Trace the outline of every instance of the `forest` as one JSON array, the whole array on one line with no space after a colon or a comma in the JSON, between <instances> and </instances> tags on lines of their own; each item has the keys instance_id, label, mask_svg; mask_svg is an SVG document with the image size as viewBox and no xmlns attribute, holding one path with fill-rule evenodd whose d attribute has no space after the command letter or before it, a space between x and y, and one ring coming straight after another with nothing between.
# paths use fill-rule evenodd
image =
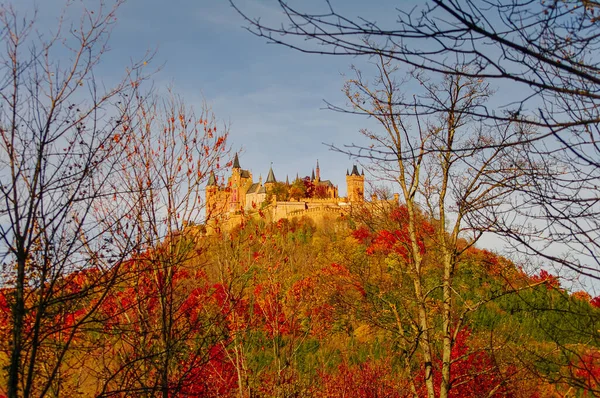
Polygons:
<instances>
[{"instance_id":1,"label":"forest","mask_svg":"<svg viewBox=\"0 0 600 398\"><path fill-rule=\"evenodd\" d=\"M57 282L56 302L43 317L32 376L31 394L53 396L232 396L397 397L426 395L423 331L419 326L419 310L424 306L430 323L429 342L435 393L439 394L442 358L443 295L438 287L443 274L432 220L420 214L418 239L425 261L420 281L429 293L422 303L415 293L407 245L407 210L403 205L369 214L369 222L359 223L352 219L332 221L318 229L311 220L284 220L270 225L259 219L230 232L227 238L199 235L197 227L120 264L119 277L108 291L97 289L107 279L97 268L73 273ZM470 247L460 255L453 280L458 294L453 304L450 396L529 396L585 396L597 394L600 356L598 336L600 300L582 292L571 293L562 288L557 278L543 270L531 276L508 260L489 251ZM3 342L10 338L8 302L13 291L4 288L1 299ZM27 337L35 326L35 312L29 312L24 321Z\"/></svg>"},{"instance_id":2,"label":"forest","mask_svg":"<svg viewBox=\"0 0 600 398\"><path fill-rule=\"evenodd\" d=\"M0 256L0 397L583 397L600 395L600 301L574 283L577 278L600 279L598 209L598 64L588 53L597 45L598 4L589 1L491 2L483 8L470 1L428 1L418 16L400 11L399 30L385 30L363 19L352 21L328 7L328 14L305 13L277 0L288 25L266 26L231 2L257 37L303 51L368 57L366 69L353 68L343 88L347 107L328 106L334 111L362 116L375 123L359 132L368 145L332 144L332 149L351 156L398 193L398 200L359 201L321 223L302 217L268 220L263 208L229 210L243 221L234 228L207 229L220 218L206 207L205 188L210 175L222 181L233 164L229 127L220 122L207 103L191 108L177 92L152 88L151 54L128 65L122 78L111 85L97 78L122 1L82 10L80 20L64 22L51 35L38 33L35 18L26 19L11 5L0 5ZM507 81L533 89L496 113L495 85ZM277 184L268 201L325 195L297 180L297 187ZM485 235L498 235L514 249L504 255L483 246ZM506 28L500 35L486 22L487 12L498 12ZM443 50L410 46L413 40L434 37ZM318 49L297 47L296 36L323 45ZM406 96L407 83L422 88L418 95ZM569 280L551 270L564 269L576 277ZM531 99L536 100L538 114L526 112ZM486 46L496 46L500 58L490 57ZM375 193L389 199L385 186Z\"/></svg>"}]
</instances>

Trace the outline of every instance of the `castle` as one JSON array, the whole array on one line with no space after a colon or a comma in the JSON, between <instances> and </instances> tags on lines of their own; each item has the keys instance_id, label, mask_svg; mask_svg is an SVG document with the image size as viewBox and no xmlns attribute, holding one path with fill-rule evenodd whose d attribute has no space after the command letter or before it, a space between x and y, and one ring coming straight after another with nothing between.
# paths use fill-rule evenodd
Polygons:
<instances>
[{"instance_id":1,"label":"castle","mask_svg":"<svg viewBox=\"0 0 600 398\"><path fill-rule=\"evenodd\" d=\"M218 184L214 172L211 172L206 188L206 213L209 226L228 229L241 223L243 218L257 213L269 221L277 221L284 218L307 217L318 223L322 223L329 218L336 218L348 212L352 207L364 202L364 186L365 180L364 171L360 174L355 164L350 172L346 171L347 197L339 197L338 188L329 180L322 180L318 161L311 177L301 179L297 177L291 184L287 177L285 182L277 182L271 165L265 182L260 178L258 182L254 182L251 171L241 168L237 153L233 162L231 174L225 185ZM373 196L372 201L378 200ZM396 202L398 198L394 194Z\"/></svg>"}]
</instances>

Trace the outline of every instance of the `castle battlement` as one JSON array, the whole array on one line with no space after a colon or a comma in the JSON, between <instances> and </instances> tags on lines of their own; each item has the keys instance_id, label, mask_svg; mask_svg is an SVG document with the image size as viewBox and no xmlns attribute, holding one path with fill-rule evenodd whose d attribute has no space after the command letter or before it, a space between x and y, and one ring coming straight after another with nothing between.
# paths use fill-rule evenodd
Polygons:
<instances>
[{"instance_id":1,"label":"castle battlement","mask_svg":"<svg viewBox=\"0 0 600 398\"><path fill-rule=\"evenodd\" d=\"M303 214L318 213L318 212L329 213L339 213L342 209L338 207L314 207L312 208L305 209L303 210L299 210L293 211L289 213L288 214L293 217L296 217Z\"/></svg>"},{"instance_id":2,"label":"castle battlement","mask_svg":"<svg viewBox=\"0 0 600 398\"><path fill-rule=\"evenodd\" d=\"M307 203L314 204L332 203L332 199L337 199L337 202L344 201L346 201L346 198L341 198L338 197L334 198L303 198L301 199Z\"/></svg>"}]
</instances>

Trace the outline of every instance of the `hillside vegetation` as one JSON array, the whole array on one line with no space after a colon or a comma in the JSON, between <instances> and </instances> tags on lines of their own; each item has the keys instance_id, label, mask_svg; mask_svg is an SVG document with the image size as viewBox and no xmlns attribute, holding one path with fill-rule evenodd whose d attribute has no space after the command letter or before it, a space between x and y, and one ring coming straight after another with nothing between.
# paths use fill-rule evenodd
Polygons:
<instances>
[{"instance_id":1,"label":"hillside vegetation","mask_svg":"<svg viewBox=\"0 0 600 398\"><path fill-rule=\"evenodd\" d=\"M198 227L189 227L183 234L122 263L119 281L105 296L87 295L86 306L101 306L90 318L88 309L66 306L45 321L53 324L39 348L43 361L37 361L35 372L43 377L46 361L54 361L55 347L71 339L71 348L54 378L49 396L156 396L165 388L169 396L324 397L402 397L425 393L419 329L403 230L403 206L387 214L371 215L368 223L348 218L330 221L325 228L316 228L310 220L282 220L269 226L261 220L250 221L224 236L204 236ZM461 326L453 334L451 396L503 397L584 396L597 392L600 369L600 311L585 293L571 294L560 287L558 279L545 272L531 276L506 259L488 251L471 247L462 254L455 276L456 295L453 315ZM434 323L433 332L438 329L440 306L438 252L430 234L432 220L422 219L420 242L426 265L424 284L428 292L426 304ZM92 269L67 276L60 282L64 296L85 292L100 274ZM8 331L6 297L14 293L6 288L0 297L2 335ZM439 351L434 352L434 377L439 377ZM434 347L441 345L434 333Z\"/></svg>"}]
</instances>

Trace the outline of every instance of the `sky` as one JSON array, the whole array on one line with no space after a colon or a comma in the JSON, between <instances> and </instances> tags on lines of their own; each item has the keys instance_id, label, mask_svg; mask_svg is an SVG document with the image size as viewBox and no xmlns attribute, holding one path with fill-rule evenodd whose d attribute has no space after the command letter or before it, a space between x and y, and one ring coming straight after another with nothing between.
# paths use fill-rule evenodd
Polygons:
<instances>
[{"instance_id":1,"label":"sky","mask_svg":"<svg viewBox=\"0 0 600 398\"><path fill-rule=\"evenodd\" d=\"M341 145L361 141L359 129L370 124L365 118L339 114L325 109L324 99L342 105L345 101L341 90L353 59L308 56L281 46L269 44L245 30L243 20L226 0L177 0L168 2L157 0L130 0L123 5L111 41L111 64L118 65L143 56L147 50L156 51L152 64L161 69L154 77L155 86L161 89L170 86L190 104L200 106L204 98L212 108L218 118L229 126L232 149L241 151L240 158L241 166L251 171L257 180L260 174L265 178L272 161L276 179L294 178L297 172L301 176L309 175L319 159L322 178L331 180L338 185L342 194L346 193L345 180L346 169L352 167L354 161L346 155L332 151L323 143ZM242 0L238 4L253 15L261 15L265 20L278 18L279 11L274 1Z\"/></svg>"},{"instance_id":2,"label":"sky","mask_svg":"<svg viewBox=\"0 0 600 398\"><path fill-rule=\"evenodd\" d=\"M306 54L275 44L271 44L247 31L245 21L231 6L228 0L127 0L118 10L116 23L109 43L110 49L95 72L100 81L118 81L124 74L126 66L150 53L154 54L147 70L156 70L152 77L154 88L164 92L170 87L191 107L200 108L205 100L219 120L230 129L230 144L234 152L240 151L241 167L250 170L255 178L266 177L271 163L277 180L309 175L319 160L322 179L329 179L339 187L340 195L346 195L345 173L358 160L336 151L332 151L329 145L340 147L351 144L368 145L368 141L359 133L362 128L376 128L375 122L363 116L344 114L325 109L325 101L341 106L348 105L342 90L345 81L353 77L352 64L363 70L368 68L368 59L344 56L336 57ZM366 7L364 0L331 0L332 7L351 18L365 18L385 26L393 26L397 16L397 1L379 0ZM37 8L38 29L53 29L66 0L12 0L19 10L30 14ZM277 25L283 17L276 0L236 0L236 5L249 16L258 16L266 25ZM91 9L98 8L100 0L75 0L67 12L67 20L77 21L81 13L81 4ZM323 10L324 0L293 0L292 4L301 4L301 9L313 12ZM405 0L401 6L411 8L419 1ZM373 182L377 179L366 170L367 180Z\"/></svg>"},{"instance_id":3,"label":"sky","mask_svg":"<svg viewBox=\"0 0 600 398\"><path fill-rule=\"evenodd\" d=\"M308 56L284 47L267 43L244 29L244 20L230 5L228 0L128 0L120 7L109 44L110 49L95 72L98 80L109 82L123 77L126 66L150 53L154 54L147 69L156 71L152 77L154 89L164 92L170 88L190 106L200 108L205 100L219 120L230 129L230 145L234 151L240 151L241 166L251 171L256 178L267 175L271 162L277 179L284 181L287 175L292 180L298 172L300 177L309 175L319 160L322 179L329 179L339 187L341 196L346 194L345 177L346 169L351 169L355 161L347 155L332 151L326 144L344 145L364 141L358 130L374 124L363 117L345 115L326 110L324 100L340 105L345 104L342 88L352 64L363 60L343 57ZM41 31L56 27L60 10L64 8L65 0L12 0L18 11L30 14L37 9L37 28ZM259 15L266 21L275 21L282 15L274 0L238 0L237 4L252 15ZM66 12L67 18L76 21L80 14L80 3L91 9L99 4L99 0L79 0ZM363 12L364 4L361 0L338 1L346 11L355 10L357 16ZM368 8L372 16L387 15L384 11L394 8L385 0L377 7ZM322 4L320 0L309 0L302 5Z\"/></svg>"}]
</instances>

